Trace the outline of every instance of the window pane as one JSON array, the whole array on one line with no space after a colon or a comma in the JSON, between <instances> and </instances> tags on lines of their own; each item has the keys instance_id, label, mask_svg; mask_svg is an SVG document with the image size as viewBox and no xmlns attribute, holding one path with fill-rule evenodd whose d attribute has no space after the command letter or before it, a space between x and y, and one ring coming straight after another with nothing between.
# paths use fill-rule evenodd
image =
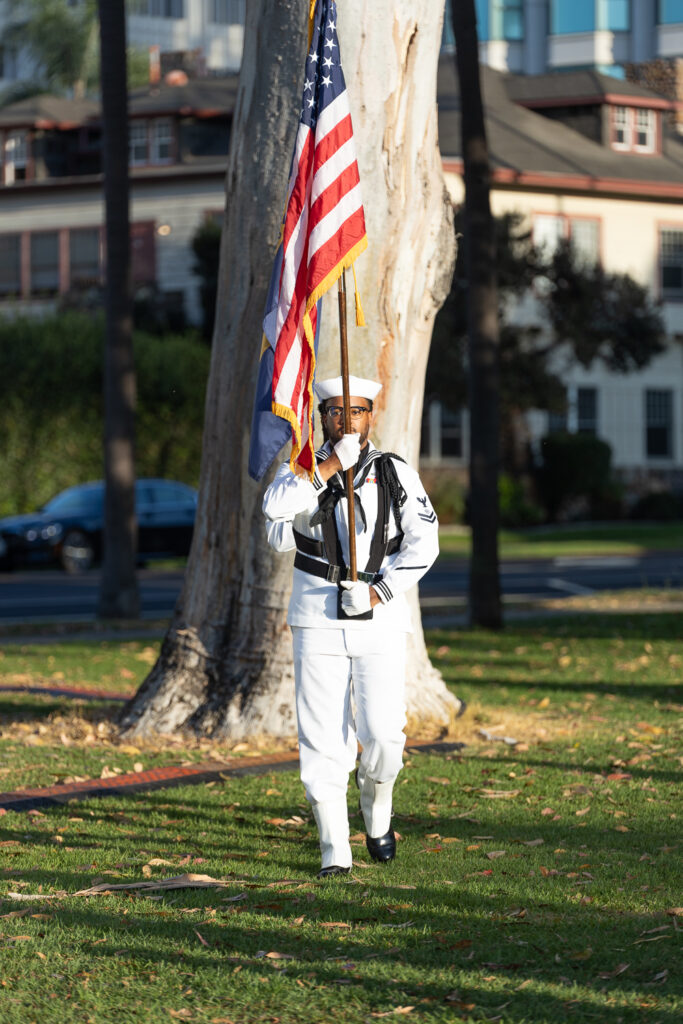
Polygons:
<instances>
[{"instance_id":1,"label":"window pane","mask_svg":"<svg viewBox=\"0 0 683 1024\"><path fill-rule=\"evenodd\" d=\"M480 41L486 41L491 38L489 20L489 6L490 0L475 0L477 20L477 25L478 37Z\"/></svg>"},{"instance_id":2,"label":"window pane","mask_svg":"<svg viewBox=\"0 0 683 1024\"><path fill-rule=\"evenodd\" d=\"M613 111L613 141L615 146L630 148L631 143L630 128L631 121L629 108L622 106L616 106Z\"/></svg>"},{"instance_id":3,"label":"window pane","mask_svg":"<svg viewBox=\"0 0 683 1024\"><path fill-rule=\"evenodd\" d=\"M635 130L634 145L638 148L650 151L654 150L655 138L655 111L647 109L639 109L635 111Z\"/></svg>"},{"instance_id":4,"label":"window pane","mask_svg":"<svg viewBox=\"0 0 683 1024\"><path fill-rule=\"evenodd\" d=\"M673 419L673 392L668 389L650 389L645 392L646 418L646 450L648 457L671 457L672 453Z\"/></svg>"},{"instance_id":5,"label":"window pane","mask_svg":"<svg viewBox=\"0 0 683 1024\"><path fill-rule=\"evenodd\" d=\"M32 294L56 294L59 289L59 237L57 232L46 232L44 233L32 233L30 240L30 289Z\"/></svg>"},{"instance_id":6,"label":"window pane","mask_svg":"<svg viewBox=\"0 0 683 1024\"><path fill-rule=\"evenodd\" d=\"M0 296L20 295L21 289L20 248L20 235L0 235Z\"/></svg>"},{"instance_id":7,"label":"window pane","mask_svg":"<svg viewBox=\"0 0 683 1024\"><path fill-rule=\"evenodd\" d=\"M493 0L491 16L491 38L503 40L515 40L523 38L523 0Z\"/></svg>"},{"instance_id":8,"label":"window pane","mask_svg":"<svg viewBox=\"0 0 683 1024\"><path fill-rule=\"evenodd\" d=\"M551 0L551 34L567 34L592 31L596 29L595 8L595 0Z\"/></svg>"},{"instance_id":9,"label":"window pane","mask_svg":"<svg viewBox=\"0 0 683 1024\"><path fill-rule=\"evenodd\" d=\"M151 158L153 163L167 163L171 161L173 153L173 139L172 124L170 118L159 118L154 121L152 127L152 151Z\"/></svg>"},{"instance_id":10,"label":"window pane","mask_svg":"<svg viewBox=\"0 0 683 1024\"><path fill-rule=\"evenodd\" d=\"M146 164L148 160L147 145L148 147L147 130L147 121L134 121L129 126L129 162L132 166Z\"/></svg>"},{"instance_id":11,"label":"window pane","mask_svg":"<svg viewBox=\"0 0 683 1024\"><path fill-rule=\"evenodd\" d=\"M594 265L599 262L599 223L596 219L571 219L571 243L580 262L586 265Z\"/></svg>"},{"instance_id":12,"label":"window pane","mask_svg":"<svg viewBox=\"0 0 683 1024\"><path fill-rule=\"evenodd\" d=\"M597 389L590 387L577 389L577 428L579 433L587 433L595 435L597 432Z\"/></svg>"},{"instance_id":13,"label":"window pane","mask_svg":"<svg viewBox=\"0 0 683 1024\"><path fill-rule=\"evenodd\" d=\"M560 241L566 237L567 225L565 217L546 214L539 214L534 217L532 235L534 244L546 254L552 254L557 248Z\"/></svg>"},{"instance_id":14,"label":"window pane","mask_svg":"<svg viewBox=\"0 0 683 1024\"><path fill-rule=\"evenodd\" d=\"M614 31L630 31L630 0L599 0L598 15L598 28Z\"/></svg>"},{"instance_id":15,"label":"window pane","mask_svg":"<svg viewBox=\"0 0 683 1024\"><path fill-rule=\"evenodd\" d=\"M660 253L662 290L665 296L680 295L683 291L683 230L662 229L660 233Z\"/></svg>"},{"instance_id":16,"label":"window pane","mask_svg":"<svg viewBox=\"0 0 683 1024\"><path fill-rule=\"evenodd\" d=\"M246 15L245 6L245 0L211 0L210 5L210 20L215 23L226 24L244 24ZM446 22L450 16L449 8L446 12Z\"/></svg>"},{"instance_id":17,"label":"window pane","mask_svg":"<svg viewBox=\"0 0 683 1024\"><path fill-rule=\"evenodd\" d=\"M96 227L91 229L80 229L71 231L69 237L70 263L70 283L99 283L100 277L100 248L99 231Z\"/></svg>"},{"instance_id":18,"label":"window pane","mask_svg":"<svg viewBox=\"0 0 683 1024\"><path fill-rule=\"evenodd\" d=\"M683 23L683 0L660 0L659 5L659 22L663 24Z\"/></svg>"}]
</instances>

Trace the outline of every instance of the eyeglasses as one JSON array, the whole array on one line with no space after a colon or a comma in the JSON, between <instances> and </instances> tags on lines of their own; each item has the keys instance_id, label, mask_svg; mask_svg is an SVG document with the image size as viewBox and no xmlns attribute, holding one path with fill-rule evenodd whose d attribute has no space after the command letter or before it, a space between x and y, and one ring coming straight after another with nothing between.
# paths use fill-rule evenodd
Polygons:
<instances>
[{"instance_id":1,"label":"eyeglasses","mask_svg":"<svg viewBox=\"0 0 683 1024\"><path fill-rule=\"evenodd\" d=\"M336 420L344 414L343 407L333 406L325 408L325 414ZM369 413L371 410L367 407L350 406L351 419L356 419L365 413Z\"/></svg>"}]
</instances>

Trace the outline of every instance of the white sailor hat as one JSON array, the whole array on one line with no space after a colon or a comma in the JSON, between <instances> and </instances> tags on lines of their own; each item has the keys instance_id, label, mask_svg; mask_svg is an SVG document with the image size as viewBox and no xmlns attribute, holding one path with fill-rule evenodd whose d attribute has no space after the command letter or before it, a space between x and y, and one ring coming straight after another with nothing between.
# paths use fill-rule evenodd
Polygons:
<instances>
[{"instance_id":1,"label":"white sailor hat","mask_svg":"<svg viewBox=\"0 0 683 1024\"><path fill-rule=\"evenodd\" d=\"M381 389L383 384L372 380L349 375L349 395L363 398L373 401ZM343 395L342 376L314 383L314 390L321 401Z\"/></svg>"}]
</instances>

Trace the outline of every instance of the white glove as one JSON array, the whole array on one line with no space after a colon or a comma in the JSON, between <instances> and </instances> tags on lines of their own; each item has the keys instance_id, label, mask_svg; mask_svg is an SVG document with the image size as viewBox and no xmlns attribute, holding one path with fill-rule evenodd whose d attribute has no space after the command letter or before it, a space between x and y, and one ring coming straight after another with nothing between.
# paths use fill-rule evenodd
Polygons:
<instances>
[{"instance_id":1,"label":"white glove","mask_svg":"<svg viewBox=\"0 0 683 1024\"><path fill-rule=\"evenodd\" d=\"M355 616L371 611L370 585L361 581L357 581L346 580L340 582L340 586L344 589L341 599L342 610L348 615Z\"/></svg>"},{"instance_id":2,"label":"white glove","mask_svg":"<svg viewBox=\"0 0 683 1024\"><path fill-rule=\"evenodd\" d=\"M334 452L337 456L341 465L342 471L345 471L356 464L360 456L360 433L346 433L334 447Z\"/></svg>"}]
</instances>

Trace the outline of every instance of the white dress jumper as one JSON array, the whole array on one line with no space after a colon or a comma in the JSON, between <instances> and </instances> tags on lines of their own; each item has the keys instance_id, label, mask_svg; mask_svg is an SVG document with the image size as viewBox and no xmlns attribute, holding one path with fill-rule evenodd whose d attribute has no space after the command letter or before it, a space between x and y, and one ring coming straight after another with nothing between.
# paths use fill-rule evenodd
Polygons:
<instances>
[{"instance_id":1,"label":"white dress jumper","mask_svg":"<svg viewBox=\"0 0 683 1024\"><path fill-rule=\"evenodd\" d=\"M351 866L346 796L349 774L355 765L359 742L362 748L359 771L361 802L368 836L383 836L390 828L392 786L401 768L405 736L405 664L406 634L412 630L405 594L426 572L438 555L438 521L416 471L395 458L393 464L406 498L400 510L400 530L390 510L388 521L388 540L401 536L400 547L381 561L381 579L373 585L380 599L371 619L338 618L338 585L295 567L287 621L292 628L301 777L319 828L323 866ZM310 540L323 542L323 526L309 524L327 485L316 473L313 481L292 473L287 463L282 465L265 493L263 504L268 540L273 549L283 552L296 548L295 532ZM356 511L357 569L365 570L378 512L377 451L369 442L354 478L354 489L366 520ZM340 497L334 511L344 562L349 565L347 499ZM315 455L320 463L332 453L328 442ZM340 473L332 478L343 487ZM328 564L323 554L316 560Z\"/></svg>"}]
</instances>

